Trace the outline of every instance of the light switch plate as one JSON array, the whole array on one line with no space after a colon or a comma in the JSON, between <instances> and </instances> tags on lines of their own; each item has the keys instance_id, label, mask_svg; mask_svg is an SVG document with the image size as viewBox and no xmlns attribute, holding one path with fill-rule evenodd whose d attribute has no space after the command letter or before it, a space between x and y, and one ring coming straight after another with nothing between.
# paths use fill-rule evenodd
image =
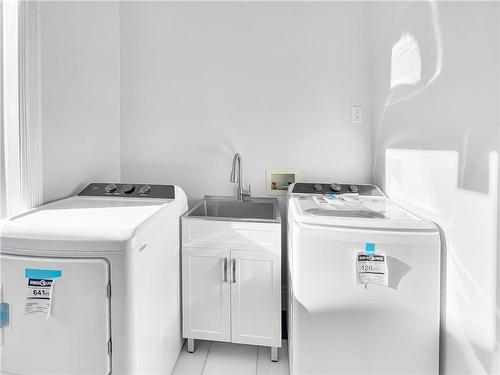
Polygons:
<instances>
[{"instance_id":1,"label":"light switch plate","mask_svg":"<svg viewBox=\"0 0 500 375\"><path fill-rule=\"evenodd\" d=\"M359 105L352 105L351 110L351 120L353 124L359 124L363 123L363 106Z\"/></svg>"}]
</instances>

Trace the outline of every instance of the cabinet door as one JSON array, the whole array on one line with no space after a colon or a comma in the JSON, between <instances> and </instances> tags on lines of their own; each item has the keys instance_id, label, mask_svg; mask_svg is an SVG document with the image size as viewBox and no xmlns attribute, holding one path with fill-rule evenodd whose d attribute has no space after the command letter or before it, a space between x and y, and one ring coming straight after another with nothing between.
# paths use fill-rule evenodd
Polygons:
<instances>
[{"instance_id":1,"label":"cabinet door","mask_svg":"<svg viewBox=\"0 0 500 375\"><path fill-rule=\"evenodd\" d=\"M232 326L232 342L237 343L251 344L280 347L281 343L281 266L279 257L269 252L262 252L231 250L231 304Z\"/></svg>"},{"instance_id":2,"label":"cabinet door","mask_svg":"<svg viewBox=\"0 0 500 375\"><path fill-rule=\"evenodd\" d=\"M183 334L184 338L191 338L224 341L230 341L230 285L229 272L230 254L229 250L202 248L183 248L182 253Z\"/></svg>"}]
</instances>

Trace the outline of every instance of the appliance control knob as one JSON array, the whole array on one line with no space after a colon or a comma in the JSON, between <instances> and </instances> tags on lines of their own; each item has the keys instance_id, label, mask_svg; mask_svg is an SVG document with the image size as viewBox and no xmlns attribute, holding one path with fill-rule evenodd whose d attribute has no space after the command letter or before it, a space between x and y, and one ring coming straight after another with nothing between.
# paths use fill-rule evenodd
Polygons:
<instances>
[{"instance_id":1,"label":"appliance control knob","mask_svg":"<svg viewBox=\"0 0 500 375\"><path fill-rule=\"evenodd\" d=\"M149 194L151 191L151 187L148 185L143 185L139 190L139 194Z\"/></svg>"},{"instance_id":2,"label":"appliance control knob","mask_svg":"<svg viewBox=\"0 0 500 375\"><path fill-rule=\"evenodd\" d=\"M317 192L321 192L323 189L321 184L314 184L314 190Z\"/></svg>"},{"instance_id":3,"label":"appliance control knob","mask_svg":"<svg viewBox=\"0 0 500 375\"><path fill-rule=\"evenodd\" d=\"M341 185L339 184L333 183L329 186L331 187L332 191L336 192L340 192L342 189Z\"/></svg>"},{"instance_id":4,"label":"appliance control knob","mask_svg":"<svg viewBox=\"0 0 500 375\"><path fill-rule=\"evenodd\" d=\"M122 186L122 193L127 194L131 194L134 190L134 185L128 184Z\"/></svg>"},{"instance_id":5,"label":"appliance control knob","mask_svg":"<svg viewBox=\"0 0 500 375\"><path fill-rule=\"evenodd\" d=\"M104 189L106 193L111 193L117 190L117 186L114 184L111 184L107 185Z\"/></svg>"},{"instance_id":6,"label":"appliance control knob","mask_svg":"<svg viewBox=\"0 0 500 375\"><path fill-rule=\"evenodd\" d=\"M358 193L358 186L356 185L349 185L349 188L352 193Z\"/></svg>"}]
</instances>

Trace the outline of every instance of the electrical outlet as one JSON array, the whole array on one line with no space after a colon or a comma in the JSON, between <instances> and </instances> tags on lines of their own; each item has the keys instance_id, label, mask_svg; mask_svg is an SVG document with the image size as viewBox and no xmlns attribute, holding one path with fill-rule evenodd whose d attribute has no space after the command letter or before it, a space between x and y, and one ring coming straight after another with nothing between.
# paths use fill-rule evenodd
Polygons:
<instances>
[{"instance_id":1,"label":"electrical outlet","mask_svg":"<svg viewBox=\"0 0 500 375\"><path fill-rule=\"evenodd\" d=\"M351 108L351 122L354 124L359 124L363 123L363 106L359 105L353 105Z\"/></svg>"}]
</instances>

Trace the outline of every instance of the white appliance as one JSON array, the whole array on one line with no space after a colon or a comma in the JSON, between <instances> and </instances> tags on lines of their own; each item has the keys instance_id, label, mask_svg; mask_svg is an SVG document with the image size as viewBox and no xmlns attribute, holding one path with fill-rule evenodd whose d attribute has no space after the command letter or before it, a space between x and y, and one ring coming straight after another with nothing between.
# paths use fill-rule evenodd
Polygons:
<instances>
[{"instance_id":1,"label":"white appliance","mask_svg":"<svg viewBox=\"0 0 500 375\"><path fill-rule=\"evenodd\" d=\"M394 204L374 185L318 184L295 183L289 187L288 220L289 309L289 354L291 374L309 375L316 374L398 374L438 375L439 370L440 276L440 239L438 229L433 223L419 218ZM382 261L378 263L360 261L368 259Z\"/></svg>"},{"instance_id":2,"label":"white appliance","mask_svg":"<svg viewBox=\"0 0 500 375\"><path fill-rule=\"evenodd\" d=\"M1 222L1 326L0 330L1 350L1 373L13 374L170 374L182 345L180 331L179 229L180 217L187 209L187 198L181 188L171 185L142 185L91 183L76 196L57 201L9 218Z\"/></svg>"}]
</instances>

